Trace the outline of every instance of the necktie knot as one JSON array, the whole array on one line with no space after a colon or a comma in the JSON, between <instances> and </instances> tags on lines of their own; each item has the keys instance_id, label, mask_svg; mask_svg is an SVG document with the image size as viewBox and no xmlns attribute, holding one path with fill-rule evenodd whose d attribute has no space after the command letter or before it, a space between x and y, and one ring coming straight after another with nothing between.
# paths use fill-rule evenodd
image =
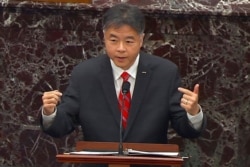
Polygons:
<instances>
[{"instance_id":1,"label":"necktie knot","mask_svg":"<svg viewBox=\"0 0 250 167\"><path fill-rule=\"evenodd\" d=\"M121 76L123 79L123 81L127 81L130 75L126 72L123 72L121 75Z\"/></svg>"}]
</instances>

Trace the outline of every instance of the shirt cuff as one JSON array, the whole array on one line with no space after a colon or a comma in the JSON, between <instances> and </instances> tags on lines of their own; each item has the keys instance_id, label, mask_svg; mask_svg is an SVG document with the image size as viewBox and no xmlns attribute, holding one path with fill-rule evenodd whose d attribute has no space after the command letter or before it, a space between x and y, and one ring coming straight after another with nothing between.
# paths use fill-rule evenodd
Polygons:
<instances>
[{"instance_id":1,"label":"shirt cuff","mask_svg":"<svg viewBox=\"0 0 250 167\"><path fill-rule=\"evenodd\" d=\"M49 127L52 123L56 115L57 109L55 109L54 113L53 113L50 115L46 115L44 114L44 110L42 107L42 113L43 125L45 129Z\"/></svg>"},{"instance_id":2,"label":"shirt cuff","mask_svg":"<svg viewBox=\"0 0 250 167\"><path fill-rule=\"evenodd\" d=\"M203 112L201 107L199 104L200 112L198 114L194 115L192 115L187 112L187 116L190 122L191 126L192 126L197 130L199 130L201 128L203 120Z\"/></svg>"}]
</instances>

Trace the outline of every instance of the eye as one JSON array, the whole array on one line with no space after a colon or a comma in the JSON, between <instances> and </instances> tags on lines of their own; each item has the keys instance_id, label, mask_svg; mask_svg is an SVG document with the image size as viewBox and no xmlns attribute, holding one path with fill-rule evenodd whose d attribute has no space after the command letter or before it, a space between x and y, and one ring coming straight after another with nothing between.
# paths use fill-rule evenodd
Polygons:
<instances>
[{"instance_id":1,"label":"eye","mask_svg":"<svg viewBox=\"0 0 250 167\"><path fill-rule=\"evenodd\" d=\"M115 39L110 39L110 41L114 42L118 40Z\"/></svg>"},{"instance_id":2,"label":"eye","mask_svg":"<svg viewBox=\"0 0 250 167\"><path fill-rule=\"evenodd\" d=\"M127 40L126 43L131 44L135 42L132 40Z\"/></svg>"}]
</instances>

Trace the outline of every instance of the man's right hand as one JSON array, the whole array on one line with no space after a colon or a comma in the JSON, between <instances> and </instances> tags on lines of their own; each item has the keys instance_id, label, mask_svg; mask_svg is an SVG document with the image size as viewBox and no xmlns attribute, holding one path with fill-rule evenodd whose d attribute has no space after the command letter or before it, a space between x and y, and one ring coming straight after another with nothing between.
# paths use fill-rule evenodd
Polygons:
<instances>
[{"instance_id":1,"label":"man's right hand","mask_svg":"<svg viewBox=\"0 0 250 167\"><path fill-rule=\"evenodd\" d=\"M56 107L58 103L61 99L62 93L57 90L52 91L44 92L42 97L43 105L43 113L46 115L52 115L50 114L54 113Z\"/></svg>"}]
</instances>

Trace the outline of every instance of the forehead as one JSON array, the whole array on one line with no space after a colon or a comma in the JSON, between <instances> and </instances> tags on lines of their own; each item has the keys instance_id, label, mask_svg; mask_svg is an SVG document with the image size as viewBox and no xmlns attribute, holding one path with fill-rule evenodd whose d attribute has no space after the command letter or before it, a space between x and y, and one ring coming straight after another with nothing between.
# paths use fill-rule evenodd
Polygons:
<instances>
[{"instance_id":1,"label":"forehead","mask_svg":"<svg viewBox=\"0 0 250 167\"><path fill-rule=\"evenodd\" d=\"M110 26L104 30L104 35L121 36L138 36L140 35L135 29L128 25L121 25L119 26Z\"/></svg>"}]
</instances>

